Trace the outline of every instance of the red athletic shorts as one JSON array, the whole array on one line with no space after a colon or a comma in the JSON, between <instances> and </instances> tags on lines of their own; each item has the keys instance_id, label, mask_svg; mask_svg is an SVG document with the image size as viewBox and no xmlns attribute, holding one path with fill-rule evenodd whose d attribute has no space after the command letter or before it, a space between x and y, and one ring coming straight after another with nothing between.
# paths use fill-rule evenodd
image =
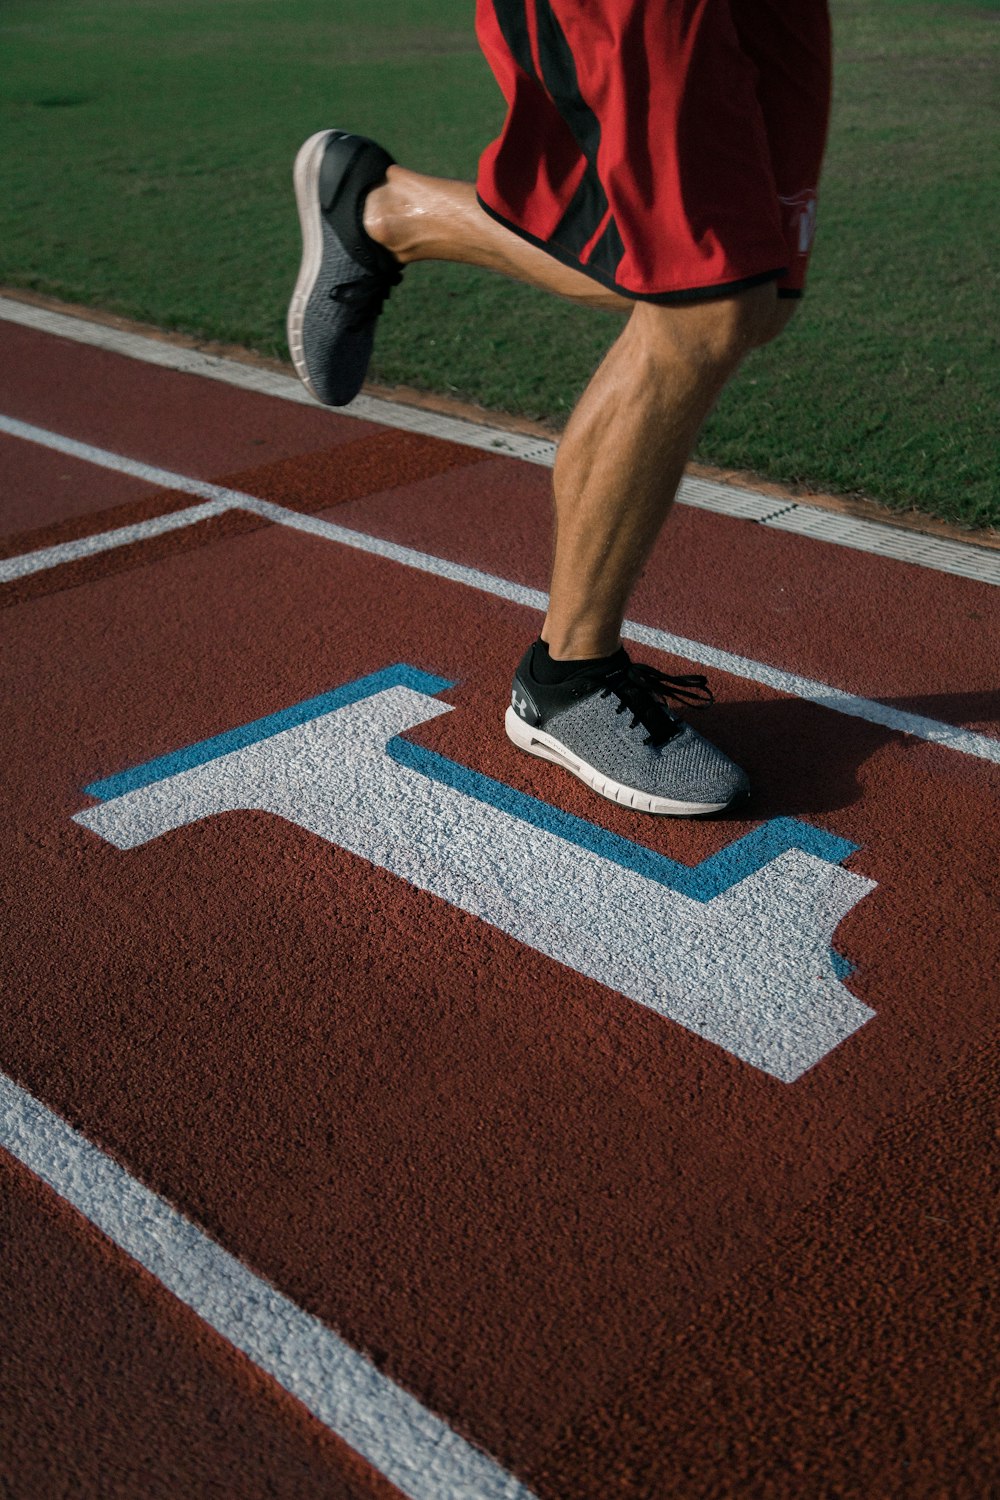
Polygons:
<instances>
[{"instance_id":1,"label":"red athletic shorts","mask_svg":"<svg viewBox=\"0 0 1000 1500\"><path fill-rule=\"evenodd\" d=\"M481 157L477 186L483 208L522 237L626 296L664 302L698 300L775 279L784 295L801 294L815 226L816 192L827 129L830 93L830 29L826 0L477 0L477 33L509 106L503 132Z\"/></svg>"}]
</instances>

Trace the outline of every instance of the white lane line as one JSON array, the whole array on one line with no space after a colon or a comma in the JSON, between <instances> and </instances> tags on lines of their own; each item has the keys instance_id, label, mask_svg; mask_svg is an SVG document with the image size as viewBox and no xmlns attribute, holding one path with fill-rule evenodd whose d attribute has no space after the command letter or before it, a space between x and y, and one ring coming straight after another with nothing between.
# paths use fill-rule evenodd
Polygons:
<instances>
[{"instance_id":1,"label":"white lane line","mask_svg":"<svg viewBox=\"0 0 1000 1500\"><path fill-rule=\"evenodd\" d=\"M324 1325L259 1277L4 1074L0 1073L0 1144L224 1338L272 1378L412 1500L532 1500L533 1493L380 1372Z\"/></svg>"},{"instance_id":2,"label":"white lane line","mask_svg":"<svg viewBox=\"0 0 1000 1500\"><path fill-rule=\"evenodd\" d=\"M216 505L213 515L231 507L246 510L271 521L359 550L543 613L548 605L546 592L371 535L355 531L319 517L297 512L245 493L143 464L124 456L0 415L0 432L61 451L101 467L148 480L162 488L195 494ZM1000 764L1000 740L848 693L835 687L627 619L621 632L624 638L819 705L975 757ZM89 549L90 537L44 550L49 560L40 563L41 551L0 561L0 583L97 551L126 544L154 533L160 518L101 534L101 547ZM165 519L177 522L179 512Z\"/></svg>"},{"instance_id":3,"label":"white lane line","mask_svg":"<svg viewBox=\"0 0 1000 1500\"><path fill-rule=\"evenodd\" d=\"M803 502L783 502L751 489L688 476L682 482L677 498L679 503L805 535L819 540L1000 586L1000 551L961 541L948 540L834 512ZM249 391L315 407L315 403L295 377L38 307L0 296L0 319L146 362L159 367L212 379ZM557 443L361 394L344 412L357 418L474 447L497 456L509 456L551 468Z\"/></svg>"},{"instance_id":4,"label":"white lane line","mask_svg":"<svg viewBox=\"0 0 1000 1500\"><path fill-rule=\"evenodd\" d=\"M158 488L176 490L182 493L197 495L207 500L225 499L229 505L241 505L246 497L241 492L190 476L184 475L92 445L32 424L0 414L0 431L14 437L40 445L92 464L114 470L144 481Z\"/></svg>"},{"instance_id":5,"label":"white lane line","mask_svg":"<svg viewBox=\"0 0 1000 1500\"><path fill-rule=\"evenodd\" d=\"M622 633L628 639L762 685L782 693L812 702L822 707L989 761L1000 764L1000 741L948 723L898 709L786 671L637 623L627 621Z\"/></svg>"},{"instance_id":6,"label":"white lane line","mask_svg":"<svg viewBox=\"0 0 1000 1500\"><path fill-rule=\"evenodd\" d=\"M90 535L10 559L0 560L0 583L5 583L46 569L191 525L233 508L217 500L162 515L140 523Z\"/></svg>"}]
</instances>

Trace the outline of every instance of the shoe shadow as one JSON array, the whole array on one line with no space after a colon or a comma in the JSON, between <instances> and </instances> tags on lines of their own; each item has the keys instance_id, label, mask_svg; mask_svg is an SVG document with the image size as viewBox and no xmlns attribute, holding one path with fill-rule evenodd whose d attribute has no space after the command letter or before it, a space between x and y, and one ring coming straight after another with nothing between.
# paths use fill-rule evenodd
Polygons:
<instances>
[{"instance_id":1,"label":"shoe shadow","mask_svg":"<svg viewBox=\"0 0 1000 1500\"><path fill-rule=\"evenodd\" d=\"M746 769L753 789L749 806L722 816L729 820L776 817L793 814L818 814L850 806L860 799L862 788L857 776L860 769L884 744L894 739L911 748L924 742L899 730L891 729L806 700L784 699L716 704L703 715L687 714L688 721ZM889 698L879 701L887 708L931 719L950 726L974 725L980 733L1000 724L1000 693L954 693L907 698Z\"/></svg>"}]
</instances>

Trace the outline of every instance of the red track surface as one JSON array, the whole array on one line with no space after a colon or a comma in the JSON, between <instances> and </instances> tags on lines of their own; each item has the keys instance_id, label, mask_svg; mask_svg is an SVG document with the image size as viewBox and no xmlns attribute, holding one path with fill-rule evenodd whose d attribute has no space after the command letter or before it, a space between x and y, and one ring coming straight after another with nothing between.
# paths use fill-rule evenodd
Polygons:
<instances>
[{"instance_id":1,"label":"red track surface","mask_svg":"<svg viewBox=\"0 0 1000 1500\"><path fill-rule=\"evenodd\" d=\"M759 792L745 819L698 823L640 819L511 747L501 730L512 667L538 623L526 608L236 512L193 527L40 573L4 588L4 760L10 785L2 1069L548 1500L731 1495L984 1496L995 1473L988 1303L992 1246L986 1172L997 1064L988 1047L996 993L996 766L717 673L709 734L748 766ZM842 921L835 943L855 967L846 984L877 1015L793 1085L782 1083L383 870L265 813L224 813L123 853L73 822L92 781L254 720L400 660L455 681L449 713L409 736L463 764L693 866L768 818L794 815L860 846L847 865L878 884ZM8 1390L2 1479L10 1496L384 1496L395 1490L16 1162L2 1154ZM0 324L0 412L129 456L221 483L537 587L546 584L549 475L518 462L312 410ZM931 717L996 735L997 590L687 508L675 514L631 609L633 618ZM193 503L25 442L2 438L4 553L14 555Z\"/></svg>"}]
</instances>

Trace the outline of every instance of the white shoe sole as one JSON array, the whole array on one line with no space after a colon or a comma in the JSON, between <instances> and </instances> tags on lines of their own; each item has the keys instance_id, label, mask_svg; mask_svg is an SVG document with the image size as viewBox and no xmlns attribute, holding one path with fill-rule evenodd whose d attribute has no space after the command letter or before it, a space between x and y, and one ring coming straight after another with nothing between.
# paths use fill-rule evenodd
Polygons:
<instances>
[{"instance_id":1,"label":"white shoe sole","mask_svg":"<svg viewBox=\"0 0 1000 1500\"><path fill-rule=\"evenodd\" d=\"M328 129L316 133L303 143L297 154L294 165L293 180L303 243L302 260L287 314L286 333L293 364L300 379L316 400L321 401L311 382L305 359L303 330L306 307L318 277L322 261L323 239L319 191L320 172L327 142L334 131Z\"/></svg>"},{"instance_id":2,"label":"white shoe sole","mask_svg":"<svg viewBox=\"0 0 1000 1500\"><path fill-rule=\"evenodd\" d=\"M505 717L505 732L515 745L528 753L558 765L583 781L601 796L637 811L669 816L697 816L720 812L730 805L731 800L719 803L702 803L684 802L656 796L621 784L607 777L568 750L566 746L539 728L534 728L519 717L512 707L508 707Z\"/></svg>"}]
</instances>

